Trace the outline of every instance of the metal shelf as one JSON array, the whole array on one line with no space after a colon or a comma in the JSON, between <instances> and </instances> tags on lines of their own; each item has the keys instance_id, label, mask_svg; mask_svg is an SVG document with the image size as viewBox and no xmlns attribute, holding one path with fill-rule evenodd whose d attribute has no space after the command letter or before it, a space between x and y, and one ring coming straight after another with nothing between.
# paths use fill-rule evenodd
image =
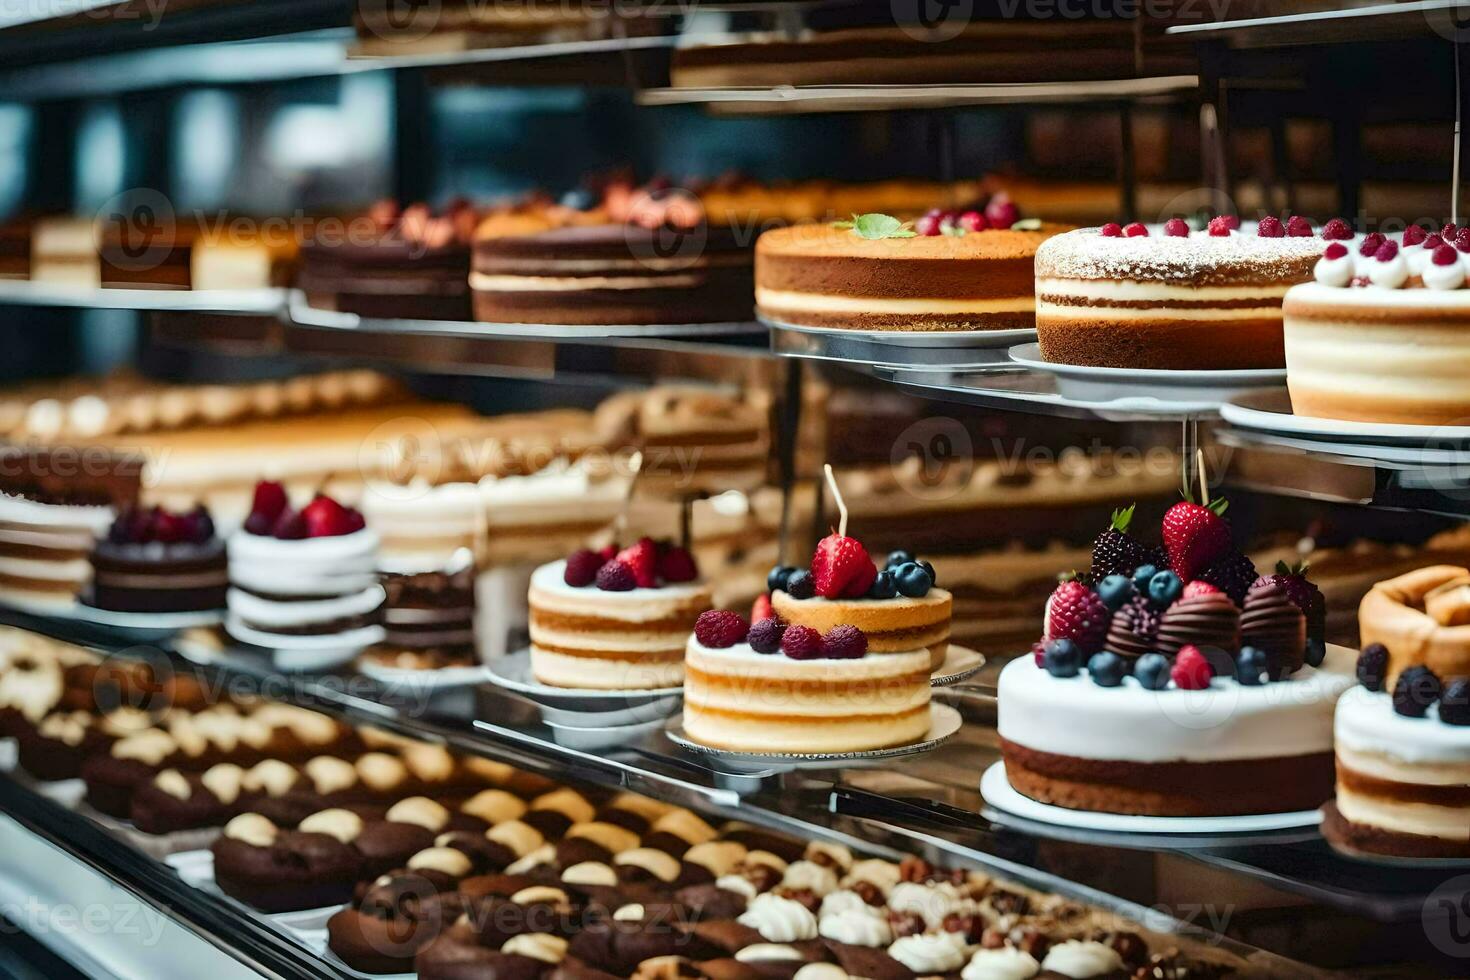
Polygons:
<instances>
[{"instance_id":1,"label":"metal shelf","mask_svg":"<svg viewBox=\"0 0 1470 980\"><path fill-rule=\"evenodd\" d=\"M214 290L194 290L155 288L110 288L78 286L40 281L0 279L0 304L67 308L183 312L278 316L286 309L287 290L282 289Z\"/></svg>"},{"instance_id":2,"label":"metal shelf","mask_svg":"<svg viewBox=\"0 0 1470 980\"><path fill-rule=\"evenodd\" d=\"M1402 0L1398 2L1342 6L1332 9L1175 25L1166 29L1167 34L1202 41L1224 41L1235 47L1264 47L1290 45L1347 43L1362 41L1378 41L1393 37L1442 37L1452 41L1459 36L1454 14L1464 5L1460 0Z\"/></svg>"}]
</instances>

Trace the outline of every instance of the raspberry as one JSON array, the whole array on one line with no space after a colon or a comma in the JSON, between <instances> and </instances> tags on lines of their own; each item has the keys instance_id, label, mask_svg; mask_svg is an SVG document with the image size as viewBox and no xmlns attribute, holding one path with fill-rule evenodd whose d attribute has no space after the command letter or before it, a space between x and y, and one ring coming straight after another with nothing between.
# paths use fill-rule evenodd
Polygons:
<instances>
[{"instance_id":1,"label":"raspberry","mask_svg":"<svg viewBox=\"0 0 1470 980\"><path fill-rule=\"evenodd\" d=\"M595 579L598 590L616 592L631 591L637 587L637 582L632 568L617 559L604 563L598 571Z\"/></svg>"},{"instance_id":2,"label":"raspberry","mask_svg":"<svg viewBox=\"0 0 1470 980\"><path fill-rule=\"evenodd\" d=\"M774 654L780 650L783 636L787 628L787 624L778 618L770 617L754 623L750 628L747 635L747 641L755 652L765 654Z\"/></svg>"},{"instance_id":3,"label":"raspberry","mask_svg":"<svg viewBox=\"0 0 1470 980\"><path fill-rule=\"evenodd\" d=\"M1322 238L1331 241L1343 241L1350 240L1353 236L1352 230L1342 218L1333 218L1324 225L1321 234Z\"/></svg>"},{"instance_id":4,"label":"raspberry","mask_svg":"<svg viewBox=\"0 0 1470 980\"><path fill-rule=\"evenodd\" d=\"M958 220L958 225L966 232L979 232L989 228L989 222L982 213L972 210L961 213Z\"/></svg>"},{"instance_id":5,"label":"raspberry","mask_svg":"<svg viewBox=\"0 0 1470 980\"><path fill-rule=\"evenodd\" d=\"M1163 232L1165 236L1174 237L1188 237L1190 230L1188 224L1181 218L1175 217L1166 222L1163 228Z\"/></svg>"},{"instance_id":6,"label":"raspberry","mask_svg":"<svg viewBox=\"0 0 1470 980\"><path fill-rule=\"evenodd\" d=\"M1310 221L1300 215L1291 215L1286 223L1286 232L1289 237L1311 237L1313 233Z\"/></svg>"},{"instance_id":7,"label":"raspberry","mask_svg":"<svg viewBox=\"0 0 1470 980\"><path fill-rule=\"evenodd\" d=\"M1339 242L1333 242L1329 244L1324 252L1324 257L1330 260L1336 260L1348 255L1348 249Z\"/></svg>"},{"instance_id":8,"label":"raspberry","mask_svg":"<svg viewBox=\"0 0 1470 980\"><path fill-rule=\"evenodd\" d=\"M598 572L604 562L598 554L588 549L578 549L567 558L564 574L564 581L567 585L580 588L592 585L596 580Z\"/></svg>"},{"instance_id":9,"label":"raspberry","mask_svg":"<svg viewBox=\"0 0 1470 980\"><path fill-rule=\"evenodd\" d=\"M1365 257L1372 257L1386 240L1382 233L1374 232L1365 236L1363 240L1359 245L1359 254Z\"/></svg>"},{"instance_id":10,"label":"raspberry","mask_svg":"<svg viewBox=\"0 0 1470 980\"><path fill-rule=\"evenodd\" d=\"M1458 253L1453 246L1442 244L1432 254L1432 263L1439 266L1446 266L1455 264L1458 260Z\"/></svg>"},{"instance_id":11,"label":"raspberry","mask_svg":"<svg viewBox=\"0 0 1470 980\"><path fill-rule=\"evenodd\" d=\"M1228 237L1233 229L1232 225L1229 218L1225 216L1216 216L1210 220L1207 230L1209 235L1213 237Z\"/></svg>"},{"instance_id":12,"label":"raspberry","mask_svg":"<svg viewBox=\"0 0 1470 980\"><path fill-rule=\"evenodd\" d=\"M1405 228L1402 238L1402 244L1406 247L1420 244L1427 239L1428 235L1423 227L1416 224L1411 224Z\"/></svg>"},{"instance_id":13,"label":"raspberry","mask_svg":"<svg viewBox=\"0 0 1470 980\"><path fill-rule=\"evenodd\" d=\"M857 627L852 625L839 625L828 631L822 638L822 648L823 656L828 659L860 659L866 654L868 646L867 636Z\"/></svg>"},{"instance_id":14,"label":"raspberry","mask_svg":"<svg viewBox=\"0 0 1470 980\"><path fill-rule=\"evenodd\" d=\"M984 207L984 216L990 227L997 229L1008 229L1018 221L1020 217L1019 209L1011 199L1005 193L996 193Z\"/></svg>"},{"instance_id":15,"label":"raspberry","mask_svg":"<svg viewBox=\"0 0 1470 980\"><path fill-rule=\"evenodd\" d=\"M1035 662L1038 667L1044 667L1045 648L1046 640L1043 638L1032 643L1031 652Z\"/></svg>"},{"instance_id":16,"label":"raspberry","mask_svg":"<svg viewBox=\"0 0 1470 980\"><path fill-rule=\"evenodd\" d=\"M1117 223L1111 222L1103 225L1099 230L1099 234L1104 237L1122 237L1123 233L1122 226Z\"/></svg>"},{"instance_id":17,"label":"raspberry","mask_svg":"<svg viewBox=\"0 0 1470 980\"><path fill-rule=\"evenodd\" d=\"M1123 233L1125 237L1148 237L1148 230L1146 226L1140 222L1133 222L1123 228Z\"/></svg>"},{"instance_id":18,"label":"raspberry","mask_svg":"<svg viewBox=\"0 0 1470 980\"><path fill-rule=\"evenodd\" d=\"M1191 644L1180 648L1170 673L1171 678L1177 687L1186 690L1197 690L1207 688L1214 673L1210 664L1199 648Z\"/></svg>"},{"instance_id":19,"label":"raspberry","mask_svg":"<svg viewBox=\"0 0 1470 980\"><path fill-rule=\"evenodd\" d=\"M788 627L784 632L781 642L781 649L787 657L797 660L807 660L818 659L822 654L822 637L818 631L810 627L797 625Z\"/></svg>"},{"instance_id":20,"label":"raspberry","mask_svg":"<svg viewBox=\"0 0 1470 980\"><path fill-rule=\"evenodd\" d=\"M1220 588L1202 579L1196 579L1185 586L1181 597L1185 599L1222 592Z\"/></svg>"},{"instance_id":21,"label":"raspberry","mask_svg":"<svg viewBox=\"0 0 1470 980\"><path fill-rule=\"evenodd\" d=\"M1455 247L1461 252L1470 252L1470 227L1462 227L1455 233L1454 243Z\"/></svg>"},{"instance_id":22,"label":"raspberry","mask_svg":"<svg viewBox=\"0 0 1470 980\"><path fill-rule=\"evenodd\" d=\"M1048 639L1072 639L1088 655L1101 649L1105 640L1111 614L1101 598L1087 586L1075 580L1061 582L1046 605L1046 635Z\"/></svg>"},{"instance_id":23,"label":"raspberry","mask_svg":"<svg viewBox=\"0 0 1470 980\"><path fill-rule=\"evenodd\" d=\"M1420 247L1431 251L1446 244L1450 244L1437 233L1429 233L1421 244Z\"/></svg>"},{"instance_id":24,"label":"raspberry","mask_svg":"<svg viewBox=\"0 0 1470 980\"><path fill-rule=\"evenodd\" d=\"M604 562L614 560L621 549L619 545L615 542L598 550L598 555L602 558Z\"/></svg>"},{"instance_id":25,"label":"raspberry","mask_svg":"<svg viewBox=\"0 0 1470 980\"><path fill-rule=\"evenodd\" d=\"M1459 230L1454 223L1446 223L1441 229L1439 233L1446 241L1451 241Z\"/></svg>"},{"instance_id":26,"label":"raspberry","mask_svg":"<svg viewBox=\"0 0 1470 980\"><path fill-rule=\"evenodd\" d=\"M1273 216L1267 216L1258 221L1258 237L1269 238L1278 238L1285 237L1285 230L1280 220Z\"/></svg>"},{"instance_id":27,"label":"raspberry","mask_svg":"<svg viewBox=\"0 0 1470 980\"><path fill-rule=\"evenodd\" d=\"M669 547L660 553L657 562L657 576L667 583L684 583L694 581L698 576L697 564L689 551L681 547Z\"/></svg>"},{"instance_id":28,"label":"raspberry","mask_svg":"<svg viewBox=\"0 0 1470 980\"><path fill-rule=\"evenodd\" d=\"M1225 214L1219 216L1228 228L1233 231L1240 229L1240 220L1238 216L1231 214Z\"/></svg>"},{"instance_id":29,"label":"raspberry","mask_svg":"<svg viewBox=\"0 0 1470 980\"><path fill-rule=\"evenodd\" d=\"M1384 262L1390 261L1398 255L1399 247L1397 243L1392 241L1386 241L1374 252L1374 257L1377 261Z\"/></svg>"},{"instance_id":30,"label":"raspberry","mask_svg":"<svg viewBox=\"0 0 1470 980\"><path fill-rule=\"evenodd\" d=\"M749 630L743 618L733 612L725 610L710 610L701 614L696 621L694 632L696 638L704 647L721 649L731 647L745 639Z\"/></svg>"}]
</instances>

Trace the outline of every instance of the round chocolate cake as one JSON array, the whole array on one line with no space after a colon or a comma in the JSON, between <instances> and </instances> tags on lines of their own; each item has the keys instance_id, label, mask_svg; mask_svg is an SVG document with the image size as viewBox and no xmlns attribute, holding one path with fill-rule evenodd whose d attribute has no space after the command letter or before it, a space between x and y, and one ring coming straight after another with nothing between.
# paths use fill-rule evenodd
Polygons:
<instances>
[{"instance_id":1,"label":"round chocolate cake","mask_svg":"<svg viewBox=\"0 0 1470 980\"><path fill-rule=\"evenodd\" d=\"M179 612L223 609L228 582L226 545L216 534L208 511L202 506L189 513L175 514L159 508L125 511L117 520L106 538L98 542L91 555L92 581L82 600L96 608L127 612Z\"/></svg>"}]
</instances>

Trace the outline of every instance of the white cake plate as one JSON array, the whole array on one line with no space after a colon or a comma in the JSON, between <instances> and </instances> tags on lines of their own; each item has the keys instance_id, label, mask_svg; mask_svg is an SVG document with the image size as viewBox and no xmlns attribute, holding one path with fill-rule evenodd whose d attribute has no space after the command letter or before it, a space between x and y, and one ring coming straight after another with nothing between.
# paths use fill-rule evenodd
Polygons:
<instances>
[{"instance_id":1,"label":"white cake plate","mask_svg":"<svg viewBox=\"0 0 1470 980\"><path fill-rule=\"evenodd\" d=\"M360 658L357 665L359 672L382 685L389 694L412 694L436 692L474 686L492 681L491 669L484 665L445 667L434 669L411 669L386 667L367 658Z\"/></svg>"},{"instance_id":2,"label":"white cake plate","mask_svg":"<svg viewBox=\"0 0 1470 980\"><path fill-rule=\"evenodd\" d=\"M1266 433L1327 441L1374 445L1397 445L1409 448L1470 449L1470 426L1442 425L1418 425L1338 420L1294 414L1289 393L1285 390L1244 392L1231 397L1220 408L1221 417L1235 427Z\"/></svg>"},{"instance_id":3,"label":"white cake plate","mask_svg":"<svg viewBox=\"0 0 1470 980\"><path fill-rule=\"evenodd\" d=\"M944 662L931 675L931 687L945 687L960 683L972 676L984 667L986 659L983 655L973 650L950 643Z\"/></svg>"},{"instance_id":4,"label":"white cake plate","mask_svg":"<svg viewBox=\"0 0 1470 980\"><path fill-rule=\"evenodd\" d=\"M669 719L665 727L665 735L680 747L733 770L754 772L780 770L849 768L930 751L940 746L959 731L963 723L960 713L951 706L930 703L930 728L923 738L916 742L887 748L851 752L807 753L749 753L711 747L692 740L684 731L682 713Z\"/></svg>"},{"instance_id":5,"label":"white cake plate","mask_svg":"<svg viewBox=\"0 0 1470 980\"><path fill-rule=\"evenodd\" d=\"M782 355L838 362L878 365L899 369L945 367L975 369L1011 367L1006 352L1013 345L1036 340L1035 329L1009 329L985 331L881 331L796 325L762 317L761 322L771 328L771 345L774 352Z\"/></svg>"},{"instance_id":6,"label":"white cake plate","mask_svg":"<svg viewBox=\"0 0 1470 980\"><path fill-rule=\"evenodd\" d=\"M661 716L631 724L597 725L591 726L563 724L544 717L545 723L552 733L552 739L557 745L581 751L596 751L614 748L658 731L665 723L665 718Z\"/></svg>"},{"instance_id":7,"label":"white cake plate","mask_svg":"<svg viewBox=\"0 0 1470 980\"><path fill-rule=\"evenodd\" d=\"M1286 369L1232 370L1172 370L1117 368L1053 363L1042 359L1038 343L1029 343L1009 348L1009 360L1032 371L1050 374L1056 379L1057 391L1063 397L1081 402L1104 403L1114 409L1131 408L1141 411L1168 411L1174 413L1215 413L1226 400L1256 389L1284 386L1286 379Z\"/></svg>"},{"instance_id":8,"label":"white cake plate","mask_svg":"<svg viewBox=\"0 0 1470 980\"><path fill-rule=\"evenodd\" d=\"M234 639L269 652L276 667L281 670L294 672L326 670L348 663L357 657L363 649L384 641L386 634L382 626L369 626L339 634L296 636L266 633L250 628L233 615L227 615L224 625L226 632Z\"/></svg>"},{"instance_id":9,"label":"white cake plate","mask_svg":"<svg viewBox=\"0 0 1470 980\"><path fill-rule=\"evenodd\" d=\"M536 703L542 710L543 720L560 725L581 728L612 728L661 720L677 709L682 696L683 685L663 688L618 690L561 688L543 684L536 680L531 670L529 649L491 660L488 666L491 682L504 689L520 695Z\"/></svg>"},{"instance_id":10,"label":"white cake plate","mask_svg":"<svg viewBox=\"0 0 1470 980\"><path fill-rule=\"evenodd\" d=\"M986 803L995 810L1029 821L1080 830L1127 834L1186 835L1240 834L1316 827L1321 817L1318 810L1216 817L1169 817L1116 814L1071 809L1038 802L1020 793L1008 782L1003 761L990 766L981 777L980 789Z\"/></svg>"},{"instance_id":11,"label":"white cake plate","mask_svg":"<svg viewBox=\"0 0 1470 980\"><path fill-rule=\"evenodd\" d=\"M143 613L107 610L90 606L78 600L49 601L6 592L0 599L0 605L28 615L113 627L136 633L166 634L184 629L216 625L223 621L224 610Z\"/></svg>"}]
</instances>

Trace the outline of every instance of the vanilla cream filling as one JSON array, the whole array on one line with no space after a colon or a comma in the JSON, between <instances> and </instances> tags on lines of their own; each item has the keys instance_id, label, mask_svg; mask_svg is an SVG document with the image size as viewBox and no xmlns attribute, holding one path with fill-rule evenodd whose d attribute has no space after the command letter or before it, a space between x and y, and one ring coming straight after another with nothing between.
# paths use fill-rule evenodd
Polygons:
<instances>
[{"instance_id":1,"label":"vanilla cream filling","mask_svg":"<svg viewBox=\"0 0 1470 980\"><path fill-rule=\"evenodd\" d=\"M665 619L695 607L708 608L710 601L709 587L701 583L668 585L657 588L638 588L622 592L602 591L595 586L575 587L567 585L564 579L566 561L556 561L538 568L532 575L528 601L532 608L568 615L607 618L635 624Z\"/></svg>"},{"instance_id":2,"label":"vanilla cream filling","mask_svg":"<svg viewBox=\"0 0 1470 980\"><path fill-rule=\"evenodd\" d=\"M1216 321L1269 319L1281 317L1280 306L1227 308L1163 307L1141 308L1055 304L1038 297L1036 308L1038 317L1045 316L1054 319L1096 319L1101 316L1111 320L1136 320L1141 321L1164 320Z\"/></svg>"},{"instance_id":3,"label":"vanilla cream filling","mask_svg":"<svg viewBox=\"0 0 1470 980\"><path fill-rule=\"evenodd\" d=\"M1201 301L1229 301L1243 299L1281 299L1290 288L1290 284L1238 286L1200 286L1178 285L1155 282L1107 279L1103 280L1091 280L1064 278L1037 278L1036 283L1037 295L1061 295L1099 301L1166 301L1171 299Z\"/></svg>"},{"instance_id":4,"label":"vanilla cream filling","mask_svg":"<svg viewBox=\"0 0 1470 980\"><path fill-rule=\"evenodd\" d=\"M504 275L471 273L468 281L473 290L492 292L573 292L603 289L630 290L680 288L694 288L706 282L702 275L686 275L551 277Z\"/></svg>"},{"instance_id":5,"label":"vanilla cream filling","mask_svg":"<svg viewBox=\"0 0 1470 980\"><path fill-rule=\"evenodd\" d=\"M929 731L931 719L929 711L886 719L863 718L858 720L824 719L819 724L783 722L764 717L745 719L705 714L698 705L685 704L684 723L687 734L695 740L710 745L736 747L744 751L813 753L853 751L918 741Z\"/></svg>"},{"instance_id":6,"label":"vanilla cream filling","mask_svg":"<svg viewBox=\"0 0 1470 980\"><path fill-rule=\"evenodd\" d=\"M0 557L0 573L21 577L61 582L79 582L88 580L91 573L90 563L85 559L78 559L61 561Z\"/></svg>"},{"instance_id":7,"label":"vanilla cream filling","mask_svg":"<svg viewBox=\"0 0 1470 980\"><path fill-rule=\"evenodd\" d=\"M532 673L541 683L558 687L607 690L644 690L679 686L684 680L683 662L653 663L566 656L532 646L531 650Z\"/></svg>"},{"instance_id":8,"label":"vanilla cream filling","mask_svg":"<svg viewBox=\"0 0 1470 980\"><path fill-rule=\"evenodd\" d=\"M806 312L925 314L972 314L1029 312L1037 308L1033 296L962 300L937 298L887 299L820 294L770 289L758 286L755 291L757 306L774 310L785 309Z\"/></svg>"},{"instance_id":9,"label":"vanilla cream filling","mask_svg":"<svg viewBox=\"0 0 1470 980\"><path fill-rule=\"evenodd\" d=\"M1470 344L1464 327L1399 324L1391 322L1370 324L1336 321L1286 319L1284 333L1286 357L1291 384L1341 391L1343 377L1351 377L1356 394L1406 394L1418 398L1448 398L1460 401L1470 400L1464 381L1466 369L1470 366Z\"/></svg>"},{"instance_id":10,"label":"vanilla cream filling","mask_svg":"<svg viewBox=\"0 0 1470 980\"><path fill-rule=\"evenodd\" d=\"M1409 762L1393 757L1389 745L1378 751L1354 749L1339 741L1335 750L1339 766L1368 777L1412 785L1441 786L1470 786L1470 756L1458 762Z\"/></svg>"},{"instance_id":11,"label":"vanilla cream filling","mask_svg":"<svg viewBox=\"0 0 1470 980\"><path fill-rule=\"evenodd\" d=\"M547 628L532 621L530 625L530 637L533 644L577 650L602 651L613 653L652 653L675 649L683 645L687 635L683 631L656 632L629 630L566 631Z\"/></svg>"},{"instance_id":12,"label":"vanilla cream filling","mask_svg":"<svg viewBox=\"0 0 1470 980\"><path fill-rule=\"evenodd\" d=\"M1339 813L1350 822L1396 832L1459 841L1470 841L1470 815L1465 808L1439 806L1430 804L1393 802L1366 796L1345 789L1339 784L1336 794L1336 803Z\"/></svg>"}]
</instances>

